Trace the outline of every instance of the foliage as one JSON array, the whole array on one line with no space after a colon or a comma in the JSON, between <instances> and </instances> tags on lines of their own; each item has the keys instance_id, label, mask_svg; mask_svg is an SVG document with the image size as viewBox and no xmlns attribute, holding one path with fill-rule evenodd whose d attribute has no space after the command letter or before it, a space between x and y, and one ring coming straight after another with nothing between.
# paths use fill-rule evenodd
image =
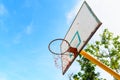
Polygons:
<instances>
[{"instance_id":1,"label":"foliage","mask_svg":"<svg viewBox=\"0 0 120 80\"><path fill-rule=\"evenodd\" d=\"M120 36L114 36L112 32L108 31L108 29L105 29L101 35L100 33L100 40L98 41L94 41L96 42L87 45L85 49L86 52L88 52L98 59L109 67L116 71L118 73L120 73ZM74 74L73 79L76 80L107 80L105 79L99 78L100 73L98 71L96 74L95 69L96 65L92 63L81 55L78 56L81 57L77 61L80 65L81 70L76 74ZM116 80L118 79L113 78Z\"/></svg>"}]
</instances>

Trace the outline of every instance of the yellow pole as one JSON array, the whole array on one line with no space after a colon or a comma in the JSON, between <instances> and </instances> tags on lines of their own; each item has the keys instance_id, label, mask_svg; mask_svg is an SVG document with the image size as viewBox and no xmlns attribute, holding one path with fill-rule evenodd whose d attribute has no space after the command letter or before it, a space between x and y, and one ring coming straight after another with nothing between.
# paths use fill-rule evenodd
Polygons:
<instances>
[{"instance_id":1,"label":"yellow pole","mask_svg":"<svg viewBox=\"0 0 120 80\"><path fill-rule=\"evenodd\" d=\"M120 75L105 65L93 57L89 54L83 50L79 53L89 60L92 61L92 62L100 67L112 75L117 79L120 80Z\"/></svg>"}]
</instances>

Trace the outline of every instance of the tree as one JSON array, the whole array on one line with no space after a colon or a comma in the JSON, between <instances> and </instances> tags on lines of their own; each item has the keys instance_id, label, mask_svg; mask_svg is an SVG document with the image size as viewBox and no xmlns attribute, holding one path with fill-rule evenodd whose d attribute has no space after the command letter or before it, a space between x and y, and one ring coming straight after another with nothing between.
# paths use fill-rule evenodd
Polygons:
<instances>
[{"instance_id":1,"label":"tree","mask_svg":"<svg viewBox=\"0 0 120 80\"><path fill-rule=\"evenodd\" d=\"M112 32L108 31L108 29L105 29L101 35L100 33L100 40L93 42L95 43L87 44L87 45L85 49L85 51L91 54L102 62L106 65L111 68L118 73L120 73L120 36L114 36ZM79 60L76 61L80 64L80 71L77 73L73 75L73 79L76 80L105 80L107 79L99 78L100 73L99 72L95 72L95 69L96 65L92 63L90 62L92 61L90 61L82 56L83 55L79 55ZM114 80L118 80L116 79L114 78Z\"/></svg>"}]
</instances>

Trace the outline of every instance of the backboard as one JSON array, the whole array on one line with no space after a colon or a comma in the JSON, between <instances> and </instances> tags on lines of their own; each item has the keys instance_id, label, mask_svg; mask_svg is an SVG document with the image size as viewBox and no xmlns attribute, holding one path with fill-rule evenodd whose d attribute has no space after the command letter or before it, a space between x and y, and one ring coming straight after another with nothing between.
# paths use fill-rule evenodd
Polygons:
<instances>
[{"instance_id":1,"label":"backboard","mask_svg":"<svg viewBox=\"0 0 120 80\"><path fill-rule=\"evenodd\" d=\"M77 48L78 52L80 52L87 43L92 36L100 26L102 23L100 21L93 12L89 6L86 1L84 1L75 18L68 31L64 39L68 41L70 43L71 47ZM74 55L71 53L68 52L64 53L69 55L62 55L62 72L64 76L65 73L71 65L73 61L74 61L77 56L75 58ZM61 43L61 52L62 52L66 49L66 45L63 43Z\"/></svg>"}]
</instances>

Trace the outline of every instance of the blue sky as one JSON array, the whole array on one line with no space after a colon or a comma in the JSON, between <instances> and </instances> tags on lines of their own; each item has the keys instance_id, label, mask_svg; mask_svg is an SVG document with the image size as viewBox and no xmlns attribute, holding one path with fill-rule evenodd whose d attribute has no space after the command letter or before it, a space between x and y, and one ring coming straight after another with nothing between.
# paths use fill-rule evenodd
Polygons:
<instances>
[{"instance_id":1,"label":"blue sky","mask_svg":"<svg viewBox=\"0 0 120 80\"><path fill-rule=\"evenodd\" d=\"M71 0L46 0L0 0L0 80L57 80L58 76L62 75L61 71L57 70L54 64L54 62L53 58L51 54L48 50L48 43L53 39L59 37L64 37L64 36L66 32L69 27L66 18L67 13L72 7L75 3L77 1Z\"/></svg>"},{"instance_id":2,"label":"blue sky","mask_svg":"<svg viewBox=\"0 0 120 80\"><path fill-rule=\"evenodd\" d=\"M62 74L60 70L56 69L55 65L54 64L54 60L52 56L48 50L48 45L50 41L56 38L63 38L67 31L76 13L80 6L82 0L33 0L0 0L0 80L67 80L69 76L62 76ZM112 0L108 1L108 6L105 7L107 1L101 0L95 1L97 0L86 0L88 1L90 5L96 13L96 14L104 24L102 25L105 26L109 26L109 25L113 26L117 25L116 28L118 28L118 24L115 24L118 22L115 22L111 19L117 19L118 16L112 17L111 18L111 14L109 15L108 15L106 10L111 6ZM114 9L116 13L120 11L115 10L117 6L115 8L114 4L110 9L112 9L107 11L110 13ZM102 8L100 4L98 5L99 2L103 3ZM79 67L72 65L75 69ZM113 27L109 29L113 31ZM114 31L118 32L115 30L114 30Z\"/></svg>"}]
</instances>

